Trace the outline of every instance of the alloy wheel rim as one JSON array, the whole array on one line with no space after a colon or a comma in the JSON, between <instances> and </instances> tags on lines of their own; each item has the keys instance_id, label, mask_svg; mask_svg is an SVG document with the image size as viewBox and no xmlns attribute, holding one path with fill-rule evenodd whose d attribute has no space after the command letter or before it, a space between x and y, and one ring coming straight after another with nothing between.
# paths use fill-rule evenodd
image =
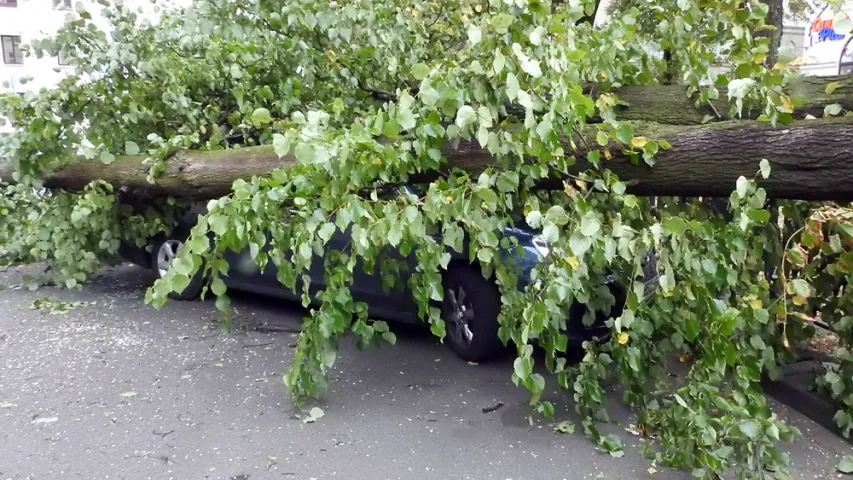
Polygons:
<instances>
[{"instance_id":1,"label":"alloy wheel rim","mask_svg":"<svg viewBox=\"0 0 853 480\"><path fill-rule=\"evenodd\" d=\"M183 243L177 240L169 239L164 242L160 247L157 253L157 270L161 278L164 276L170 267L172 262L176 256L179 249Z\"/></svg>"},{"instance_id":2,"label":"alloy wheel rim","mask_svg":"<svg viewBox=\"0 0 853 480\"><path fill-rule=\"evenodd\" d=\"M448 290L448 298L450 309L450 333L454 340L459 344L467 345L471 343L474 335L471 329L471 323L474 318L474 310L465 291L461 286L457 286Z\"/></svg>"}]
</instances>

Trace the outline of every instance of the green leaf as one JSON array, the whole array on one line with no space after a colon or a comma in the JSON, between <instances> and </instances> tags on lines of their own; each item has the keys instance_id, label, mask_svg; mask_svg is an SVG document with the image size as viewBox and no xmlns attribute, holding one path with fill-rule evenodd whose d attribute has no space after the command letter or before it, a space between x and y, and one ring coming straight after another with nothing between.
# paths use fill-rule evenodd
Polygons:
<instances>
[{"instance_id":1,"label":"green leaf","mask_svg":"<svg viewBox=\"0 0 853 480\"><path fill-rule=\"evenodd\" d=\"M562 421L554 426L554 431L557 433L566 434L570 434L574 433L575 429L575 424L569 421Z\"/></svg>"},{"instance_id":2,"label":"green leaf","mask_svg":"<svg viewBox=\"0 0 853 480\"><path fill-rule=\"evenodd\" d=\"M736 191L740 199L745 198L748 192L749 182L744 176L740 176L737 180L736 185Z\"/></svg>"},{"instance_id":3,"label":"green leaf","mask_svg":"<svg viewBox=\"0 0 853 480\"><path fill-rule=\"evenodd\" d=\"M717 449L713 453L717 458L726 459L730 456L734 449L731 446L725 445Z\"/></svg>"},{"instance_id":4,"label":"green leaf","mask_svg":"<svg viewBox=\"0 0 853 480\"><path fill-rule=\"evenodd\" d=\"M759 427L757 423L751 420L744 420L738 424L740 431L746 436L751 439L753 439L757 437L760 431Z\"/></svg>"},{"instance_id":5,"label":"green leaf","mask_svg":"<svg viewBox=\"0 0 853 480\"><path fill-rule=\"evenodd\" d=\"M685 322L685 335L684 335L687 340L692 342L698 336L700 329L700 325L698 320L694 317L688 317Z\"/></svg>"},{"instance_id":6,"label":"green leaf","mask_svg":"<svg viewBox=\"0 0 853 480\"><path fill-rule=\"evenodd\" d=\"M307 416L303 420L304 423L314 423L325 415L324 411L318 407L314 407L310 409L310 410Z\"/></svg>"},{"instance_id":7,"label":"green leaf","mask_svg":"<svg viewBox=\"0 0 853 480\"><path fill-rule=\"evenodd\" d=\"M495 74L500 74L503 70L505 66L506 62L506 58L498 48L495 52L493 63L493 70Z\"/></svg>"},{"instance_id":8,"label":"green leaf","mask_svg":"<svg viewBox=\"0 0 853 480\"><path fill-rule=\"evenodd\" d=\"M411 130L415 128L416 124L416 120L413 113L410 109L406 108L401 108L398 112L397 120L398 120L401 128L405 130Z\"/></svg>"},{"instance_id":9,"label":"green leaf","mask_svg":"<svg viewBox=\"0 0 853 480\"><path fill-rule=\"evenodd\" d=\"M503 172L499 174L496 183L498 190L505 193L514 191L518 187L519 181L518 173L509 171L510 172Z\"/></svg>"},{"instance_id":10,"label":"green leaf","mask_svg":"<svg viewBox=\"0 0 853 480\"><path fill-rule=\"evenodd\" d=\"M839 87L839 82L837 81L833 81L835 82L831 82L826 85L825 90L826 95L832 95L835 90Z\"/></svg>"},{"instance_id":11,"label":"green leaf","mask_svg":"<svg viewBox=\"0 0 853 480\"><path fill-rule=\"evenodd\" d=\"M127 155L137 155L141 152L139 147L135 142L131 141L126 141L125 144L125 151Z\"/></svg>"},{"instance_id":12,"label":"green leaf","mask_svg":"<svg viewBox=\"0 0 853 480\"><path fill-rule=\"evenodd\" d=\"M224 294L226 291L226 284L221 278L217 276L211 283L210 289L213 294L217 296Z\"/></svg>"},{"instance_id":13,"label":"green leaf","mask_svg":"<svg viewBox=\"0 0 853 480\"><path fill-rule=\"evenodd\" d=\"M550 207L546 213L546 219L559 226L567 225L569 218L565 211L563 207L559 205L555 205Z\"/></svg>"},{"instance_id":14,"label":"green leaf","mask_svg":"<svg viewBox=\"0 0 853 480\"><path fill-rule=\"evenodd\" d=\"M663 220L662 224L663 228L675 235L679 236L684 235L688 228L688 224L683 218L679 217L668 217Z\"/></svg>"},{"instance_id":15,"label":"green leaf","mask_svg":"<svg viewBox=\"0 0 853 480\"><path fill-rule=\"evenodd\" d=\"M555 243L559 238L559 229L556 225L549 223L543 228L542 235L547 243Z\"/></svg>"},{"instance_id":16,"label":"green leaf","mask_svg":"<svg viewBox=\"0 0 853 480\"><path fill-rule=\"evenodd\" d=\"M480 188L477 192L478 196L485 202L493 209L497 204L498 200L498 195L492 190L488 188Z\"/></svg>"},{"instance_id":17,"label":"green leaf","mask_svg":"<svg viewBox=\"0 0 853 480\"><path fill-rule=\"evenodd\" d=\"M290 146L289 142L285 136L281 134L277 133L273 135L273 140L272 144L275 152L278 156L280 158L288 154Z\"/></svg>"},{"instance_id":18,"label":"green leaf","mask_svg":"<svg viewBox=\"0 0 853 480\"><path fill-rule=\"evenodd\" d=\"M835 104L830 104L825 106L824 111L824 116L836 116L840 114L842 110L842 106L837 103L833 103Z\"/></svg>"},{"instance_id":19,"label":"green leaf","mask_svg":"<svg viewBox=\"0 0 853 480\"><path fill-rule=\"evenodd\" d=\"M490 22L493 27L497 33L502 34L507 32L509 27L511 26L514 20L514 17L510 15L505 13L501 13L491 18Z\"/></svg>"},{"instance_id":20,"label":"green leaf","mask_svg":"<svg viewBox=\"0 0 853 480\"><path fill-rule=\"evenodd\" d=\"M392 118L384 122L382 131L384 136L391 138L397 138L399 134L400 126L396 119Z\"/></svg>"},{"instance_id":21,"label":"green leaf","mask_svg":"<svg viewBox=\"0 0 853 480\"><path fill-rule=\"evenodd\" d=\"M594 217L590 216L585 216L582 220L580 226L580 231L584 236L591 237L595 236L600 230L601 225L598 219Z\"/></svg>"},{"instance_id":22,"label":"green leaf","mask_svg":"<svg viewBox=\"0 0 853 480\"><path fill-rule=\"evenodd\" d=\"M172 261L170 268L180 275L187 276L191 275L193 272L193 262L189 259L182 256L179 256Z\"/></svg>"},{"instance_id":23,"label":"green leaf","mask_svg":"<svg viewBox=\"0 0 853 480\"><path fill-rule=\"evenodd\" d=\"M766 159L762 159L760 162L760 171L762 178L766 179L770 177L771 167L769 161Z\"/></svg>"},{"instance_id":24,"label":"green leaf","mask_svg":"<svg viewBox=\"0 0 853 480\"><path fill-rule=\"evenodd\" d=\"M396 336L393 332L387 331L383 333L382 334L382 338L388 343L392 345L396 345Z\"/></svg>"},{"instance_id":25,"label":"green leaf","mask_svg":"<svg viewBox=\"0 0 853 480\"><path fill-rule=\"evenodd\" d=\"M334 223L329 222L324 224L318 231L318 235L323 241L325 244L329 241L336 230L336 227Z\"/></svg>"},{"instance_id":26,"label":"green leaf","mask_svg":"<svg viewBox=\"0 0 853 480\"><path fill-rule=\"evenodd\" d=\"M592 240L587 236L583 235L580 231L575 231L570 238L570 248L573 254L578 257L581 257L588 251L592 244Z\"/></svg>"},{"instance_id":27,"label":"green leaf","mask_svg":"<svg viewBox=\"0 0 853 480\"><path fill-rule=\"evenodd\" d=\"M313 163L316 157L316 153L314 149L311 144L305 143L297 143L297 144L294 150L294 154L299 161L305 163Z\"/></svg>"},{"instance_id":28,"label":"green leaf","mask_svg":"<svg viewBox=\"0 0 853 480\"><path fill-rule=\"evenodd\" d=\"M530 227L535 228L539 228L541 224L542 216L541 212L534 210L526 215L526 222Z\"/></svg>"},{"instance_id":29,"label":"green leaf","mask_svg":"<svg viewBox=\"0 0 853 480\"><path fill-rule=\"evenodd\" d=\"M422 80L429 75L431 70L429 66L423 63L418 63L413 65L411 69L411 73L416 80Z\"/></svg>"},{"instance_id":30,"label":"green leaf","mask_svg":"<svg viewBox=\"0 0 853 480\"><path fill-rule=\"evenodd\" d=\"M510 101L514 101L518 96L520 89L520 85L518 80L516 76L511 72L507 75L506 84L506 92L507 96Z\"/></svg>"},{"instance_id":31,"label":"green leaf","mask_svg":"<svg viewBox=\"0 0 853 480\"><path fill-rule=\"evenodd\" d=\"M771 216L770 211L761 209L762 210L750 210L748 214L749 218L755 222L760 224L768 222Z\"/></svg>"},{"instance_id":32,"label":"green leaf","mask_svg":"<svg viewBox=\"0 0 853 480\"><path fill-rule=\"evenodd\" d=\"M208 224L213 232L218 235L223 235L227 232L229 224L229 218L226 216L218 214L208 216Z\"/></svg>"},{"instance_id":33,"label":"green leaf","mask_svg":"<svg viewBox=\"0 0 853 480\"><path fill-rule=\"evenodd\" d=\"M853 473L853 455L845 455L842 459L837 465L836 467L838 471L847 474Z\"/></svg>"},{"instance_id":34,"label":"green leaf","mask_svg":"<svg viewBox=\"0 0 853 480\"><path fill-rule=\"evenodd\" d=\"M116 157L112 154L110 152L104 151L100 153L99 160L103 163L108 165L114 162Z\"/></svg>"},{"instance_id":35,"label":"green leaf","mask_svg":"<svg viewBox=\"0 0 853 480\"><path fill-rule=\"evenodd\" d=\"M461 129L463 129L470 125L474 124L477 120L477 115L474 109L469 105L465 105L458 109L455 124Z\"/></svg>"},{"instance_id":36,"label":"green leaf","mask_svg":"<svg viewBox=\"0 0 853 480\"><path fill-rule=\"evenodd\" d=\"M271 122L272 118L269 109L261 107L254 110L251 117L253 121L258 124L266 124Z\"/></svg>"},{"instance_id":37,"label":"green leaf","mask_svg":"<svg viewBox=\"0 0 853 480\"><path fill-rule=\"evenodd\" d=\"M789 283L791 289L793 294L802 297L809 298L811 291L811 289L807 281L803 279L795 279Z\"/></svg>"},{"instance_id":38,"label":"green leaf","mask_svg":"<svg viewBox=\"0 0 853 480\"><path fill-rule=\"evenodd\" d=\"M630 144L633 137L633 126L629 123L622 123L617 130L616 134L616 138L622 143L627 145Z\"/></svg>"},{"instance_id":39,"label":"green leaf","mask_svg":"<svg viewBox=\"0 0 853 480\"><path fill-rule=\"evenodd\" d=\"M522 358L516 358L513 365L514 367L514 372L518 378L522 381L527 378L528 373L525 367L525 364Z\"/></svg>"},{"instance_id":40,"label":"green leaf","mask_svg":"<svg viewBox=\"0 0 853 480\"><path fill-rule=\"evenodd\" d=\"M586 57L587 53L583 50L571 50L566 53L567 58L571 61L576 63Z\"/></svg>"},{"instance_id":41,"label":"green leaf","mask_svg":"<svg viewBox=\"0 0 853 480\"><path fill-rule=\"evenodd\" d=\"M468 39L472 46L477 45L482 39L482 31L479 27L472 23L468 26L467 33Z\"/></svg>"}]
</instances>

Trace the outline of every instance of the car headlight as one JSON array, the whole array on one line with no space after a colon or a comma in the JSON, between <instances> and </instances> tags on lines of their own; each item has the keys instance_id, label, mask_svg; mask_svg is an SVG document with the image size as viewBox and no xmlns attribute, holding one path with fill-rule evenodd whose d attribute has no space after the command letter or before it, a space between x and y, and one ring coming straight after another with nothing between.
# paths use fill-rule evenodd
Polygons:
<instances>
[{"instance_id":1,"label":"car headlight","mask_svg":"<svg viewBox=\"0 0 853 480\"><path fill-rule=\"evenodd\" d=\"M550 244L543 235L541 234L533 236L532 241L533 245L536 249L539 254L543 256L547 256L550 252Z\"/></svg>"}]
</instances>

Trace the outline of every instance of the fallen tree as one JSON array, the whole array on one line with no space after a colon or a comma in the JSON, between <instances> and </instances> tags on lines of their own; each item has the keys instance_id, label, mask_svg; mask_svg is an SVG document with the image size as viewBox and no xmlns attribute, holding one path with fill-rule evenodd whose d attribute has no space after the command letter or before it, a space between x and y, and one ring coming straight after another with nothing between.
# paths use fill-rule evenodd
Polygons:
<instances>
[{"instance_id":1,"label":"fallen tree","mask_svg":"<svg viewBox=\"0 0 853 480\"><path fill-rule=\"evenodd\" d=\"M655 32L640 31L634 7L593 29L594 2L445 0L233 1L195 0L187 10L166 15L159 24L138 25L129 7L108 7L111 32L100 32L83 10L54 38L35 46L34 52L71 57L79 69L56 88L24 96L0 96L0 111L17 131L4 148L0 177L11 178L13 164L42 178L25 175L0 198L0 259L11 262L46 261L54 278L71 288L82 282L125 241L144 246L169 234L184 246L145 297L157 307L190 285L206 286L227 318L229 310L226 251L247 252L259 268L277 267L276 279L287 289L309 274L323 286L301 332L284 382L297 403L324 393L340 339L351 332L361 345L397 341L386 323L372 318L356 293L356 265L376 266L384 284L406 285L422 319L446 342L475 321L468 359L485 359L496 338L516 349L511 380L530 391L530 409L551 417L556 407L542 398L548 382L558 383L573 400L585 432L614 457L624 454L618 436L601 434L595 424L607 418L604 379L617 373L625 401L636 409L646 451L660 464L687 469L698 478L762 478L768 470L783 476L787 459L776 443L793 439L798 432L771 413L758 382L793 356L790 345L807 337L812 306L824 316L850 314L832 305L840 296L810 287L828 253L840 257L831 274L847 275L853 231L842 221L837 229L813 220L802 226L803 201L768 205L767 198L853 199L848 162L853 126L851 117L806 120L852 109L850 79L796 80L783 63L774 63L764 21L768 1L685 0L646 10ZM567 327L594 320L597 312L608 319L608 341L585 343L582 362L570 363ZM173 204L162 195L213 200L191 232L172 232ZM506 231L525 223L534 246L522 289ZM646 195L723 196L729 199L727 218L705 203L640 199L627 193ZM430 181L423 195L374 196L373 184ZM665 369L673 357L696 359L675 391ZM459 309L454 281L460 282L489 308ZM147 197L138 211L120 203L117 188ZM826 379L839 397L850 384L837 375ZM617 302L604 281L622 285L627 297ZM548 377L537 366L534 345L543 348ZM711 71L714 63L732 66L723 79ZM330 249L332 237L347 236L344 250ZM657 258L654 283L645 275L651 257ZM686 87L657 85L656 78L684 82ZM847 217L850 213L827 211L818 220ZM145 149L157 162L148 166L138 154ZM451 167L480 175L449 175ZM642 151L653 167L629 152ZM46 196L31 186L54 187ZM568 189L555 171L572 179Z\"/></svg>"},{"instance_id":2,"label":"fallen tree","mask_svg":"<svg viewBox=\"0 0 853 480\"><path fill-rule=\"evenodd\" d=\"M821 200L853 200L853 165L848 161L853 143L853 117L823 120L805 120L775 127L754 122L732 121L699 126L639 124L634 132L650 139L666 139L673 147L656 153L654 168L626 153L617 145L609 145L612 158L606 161L602 155L601 165L616 173L628 186L628 191L637 195L726 197L739 176L754 177L761 159L768 159L774 174L760 184L771 198ZM143 163L145 156L123 156L106 165L98 160L81 161L58 169L44 178L44 187L81 190L92 181L101 180L140 196L171 196L204 200L228 195L235 179L267 175L275 169L293 165L296 161L291 154L280 159L271 145L214 151L182 150L169 159L166 168L153 184L148 181L149 166ZM475 141L461 141L455 146L447 145L442 152L447 161L444 167L476 172L495 165L495 159ZM578 160L568 173L576 174L594 167L586 161L586 151L582 149L574 153ZM10 178L13 171L12 163L0 161L0 178ZM413 181L424 182L437 178L438 172L434 171L414 176ZM554 178L552 185L560 188L562 178Z\"/></svg>"}]
</instances>

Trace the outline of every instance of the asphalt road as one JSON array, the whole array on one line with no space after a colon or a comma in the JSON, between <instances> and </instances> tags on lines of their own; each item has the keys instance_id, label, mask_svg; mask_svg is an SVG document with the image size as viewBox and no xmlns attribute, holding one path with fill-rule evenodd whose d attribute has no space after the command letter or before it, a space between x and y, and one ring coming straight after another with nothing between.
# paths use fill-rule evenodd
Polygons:
<instances>
[{"instance_id":1,"label":"asphalt road","mask_svg":"<svg viewBox=\"0 0 853 480\"><path fill-rule=\"evenodd\" d=\"M457 359L423 328L397 328L397 346L359 353L349 340L342 345L331 391L319 404L326 416L312 425L298 419L281 382L304 311L298 305L246 295L236 298L235 332L222 334L212 302L171 302L159 311L141 302L152 276L136 267L105 268L83 292L43 287L35 291L14 288L29 269L12 269L0 274L0 283L8 288L0 293L0 479L170 479L181 480L342 479L353 480L410 479L591 479L600 474L609 479L689 479L689 474L657 467L655 473L635 449L638 440L625 430L632 416L612 394L611 415L621 423L606 428L621 435L628 448L624 459L614 459L601 452L579 431L568 436L553 433L553 420L526 418L526 392L510 384L511 359L493 364L469 365ZM834 467L842 455L853 453L845 442L798 414L777 405L778 413L800 428L804 434L790 450L796 478L835 478ZM90 303L58 316L29 308L34 300L47 296ZM566 395L560 394L557 420L578 420ZM488 414L482 409L503 403L502 407Z\"/></svg>"}]
</instances>

